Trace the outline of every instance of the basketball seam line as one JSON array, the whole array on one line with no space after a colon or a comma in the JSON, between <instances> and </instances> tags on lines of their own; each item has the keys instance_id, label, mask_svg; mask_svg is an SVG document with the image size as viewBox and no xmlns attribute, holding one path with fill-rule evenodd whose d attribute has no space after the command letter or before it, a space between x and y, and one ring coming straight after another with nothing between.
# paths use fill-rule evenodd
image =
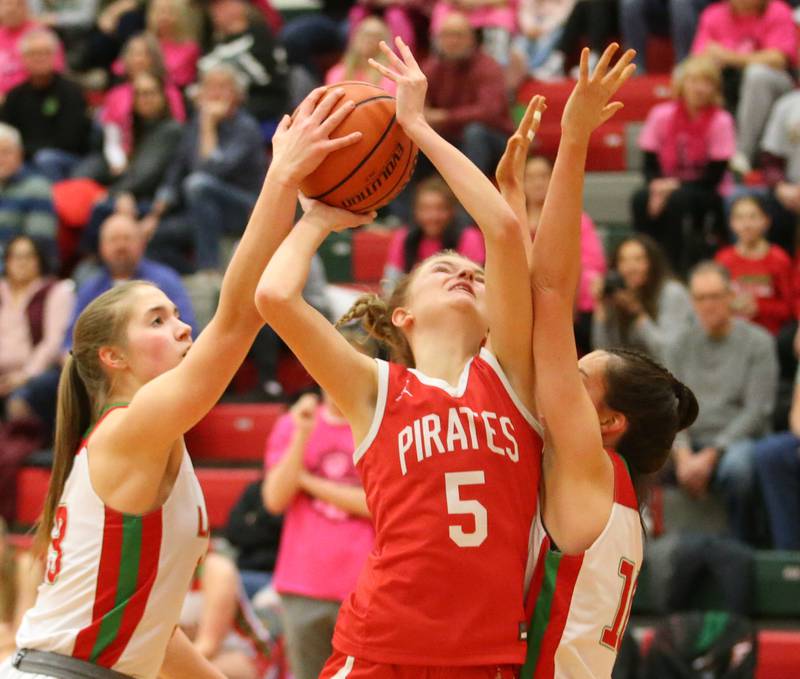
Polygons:
<instances>
[{"instance_id":1,"label":"basketball seam line","mask_svg":"<svg viewBox=\"0 0 800 679\"><path fill-rule=\"evenodd\" d=\"M414 151L415 146L412 141L412 148L406 161L406 165L403 169L403 171L398 174L399 179L395 183L386 193L390 193L395 190L402 181L401 190L410 180L410 175L406 177L409 166L412 161L416 164L417 157ZM376 204L385 199L385 195L381 199L377 199L367 206L361 206L362 210L372 209ZM405 181L402 179L405 177Z\"/></svg>"},{"instance_id":2,"label":"basketball seam line","mask_svg":"<svg viewBox=\"0 0 800 679\"><path fill-rule=\"evenodd\" d=\"M389 122L389 123L377 141L355 168L344 178L337 184L324 193L309 197L315 200L319 200L323 198L338 189L353 177L369 159L375 151L378 148L394 125L397 116L393 115Z\"/></svg>"},{"instance_id":3,"label":"basketball seam line","mask_svg":"<svg viewBox=\"0 0 800 679\"><path fill-rule=\"evenodd\" d=\"M362 105L376 100L395 99L388 95L377 95L360 101L356 103L355 108L357 108Z\"/></svg>"}]
</instances>

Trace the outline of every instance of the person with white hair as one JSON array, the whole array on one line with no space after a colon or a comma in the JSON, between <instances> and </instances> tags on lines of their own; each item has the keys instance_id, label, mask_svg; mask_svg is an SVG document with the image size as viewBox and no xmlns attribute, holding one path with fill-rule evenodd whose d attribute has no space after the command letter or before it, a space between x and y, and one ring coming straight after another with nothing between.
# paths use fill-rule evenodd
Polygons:
<instances>
[{"instance_id":1,"label":"person with white hair","mask_svg":"<svg viewBox=\"0 0 800 679\"><path fill-rule=\"evenodd\" d=\"M53 208L51 185L46 179L34 173L24 166L24 150L21 136L18 130L4 123L0 123L0 253L4 249L4 245L16 235L24 234L40 242L53 261L56 253L56 220Z\"/></svg>"},{"instance_id":2,"label":"person with white hair","mask_svg":"<svg viewBox=\"0 0 800 679\"><path fill-rule=\"evenodd\" d=\"M145 232L152 237L150 252L152 256L174 266L185 273L194 266L198 270L218 270L220 266L219 241L224 232L239 235L243 230L267 168L259 123L242 108L246 85L234 68L224 64L218 64L203 74L196 101L196 113L184 128L177 152L155 197L151 210L142 220ZM187 250L194 250L194 263L190 265L185 255Z\"/></svg>"},{"instance_id":3,"label":"person with white hair","mask_svg":"<svg viewBox=\"0 0 800 679\"><path fill-rule=\"evenodd\" d=\"M48 28L36 28L25 34L19 42L19 50L27 76L26 80L10 90L0 112L0 119L18 129L22 136L27 160L31 161L38 171L53 182L66 178L70 170L88 150L91 124L81 87L62 75L57 68L57 60L61 44L56 34Z\"/></svg>"}]
</instances>

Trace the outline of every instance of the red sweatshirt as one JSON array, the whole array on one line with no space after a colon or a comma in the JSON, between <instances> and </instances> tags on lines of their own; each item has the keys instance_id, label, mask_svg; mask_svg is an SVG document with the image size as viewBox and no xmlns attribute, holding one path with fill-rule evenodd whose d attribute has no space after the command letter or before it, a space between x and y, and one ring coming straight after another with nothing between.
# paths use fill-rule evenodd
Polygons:
<instances>
[{"instance_id":1,"label":"red sweatshirt","mask_svg":"<svg viewBox=\"0 0 800 679\"><path fill-rule=\"evenodd\" d=\"M733 245L719 251L714 259L730 271L733 288L736 293L749 292L757 302L758 310L756 315L752 320L774 334L795 314L798 301L795 297L793 278L793 267L790 257L779 246L771 245L765 256L758 259L745 258L738 253Z\"/></svg>"}]
</instances>

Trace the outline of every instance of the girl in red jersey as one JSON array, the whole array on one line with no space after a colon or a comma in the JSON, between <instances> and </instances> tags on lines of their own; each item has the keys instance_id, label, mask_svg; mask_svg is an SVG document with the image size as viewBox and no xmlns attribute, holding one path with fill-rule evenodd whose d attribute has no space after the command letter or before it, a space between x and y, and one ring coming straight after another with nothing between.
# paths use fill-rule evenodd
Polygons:
<instances>
[{"instance_id":1,"label":"girl in red jersey","mask_svg":"<svg viewBox=\"0 0 800 679\"><path fill-rule=\"evenodd\" d=\"M350 423L357 447L354 455L376 531L375 544L354 593L343 604L333 638L334 651L321 677L493 678L512 676L526 655L523 586L530 528L535 509L541 446L537 423L532 415L531 299L524 248L517 219L489 180L457 150L437 134L423 118L426 80L406 45L397 38L398 57L383 43L389 66L373 65L397 84L397 121L436 167L483 232L486 243L486 274L477 264L451 252L426 259L398 284L388 301L373 296L360 299L343 320L362 319L372 335L390 345L396 363L368 359L348 344L300 295L312 255L330 231L358 224L359 217L312 201L267 268L257 290L256 305L321 386L331 395ZM491 348L482 348L488 332Z\"/></svg>"},{"instance_id":2,"label":"girl in red jersey","mask_svg":"<svg viewBox=\"0 0 800 679\"><path fill-rule=\"evenodd\" d=\"M691 391L650 358L629 350L595 351L577 361L573 325L574 302L580 274L581 195L588 142L592 132L623 106L609 101L633 71L633 50L626 52L613 68L609 68L616 44L607 48L590 77L587 49L581 54L580 77L562 115L562 135L551 181L531 253L530 272L536 322L533 331L537 405L547 428L539 508L532 534L533 557L528 572L528 653L521 677L585 679L610 676L628 617L642 558L643 536L633 478L658 470L667 458L676 432L692 423L697 415L697 403ZM505 196L517 214L526 214L522 185L528 133L535 112L530 107L498 168L498 181Z\"/></svg>"},{"instance_id":3,"label":"girl in red jersey","mask_svg":"<svg viewBox=\"0 0 800 679\"><path fill-rule=\"evenodd\" d=\"M28 676L156 679L188 676L219 679L223 677L176 628L181 605L198 562L208 548L208 519L202 494L184 444L183 433L196 424L217 401L244 358L263 321L251 301L264 266L290 227L299 182L331 151L355 142L361 133L333 140L327 137L354 107L351 101L329 116L344 91L317 89L301 105L293 120L284 117L273 140L274 157L254 212L224 278L217 313L193 346L189 326L182 322L173 303L155 286L142 282L123 283L92 302L76 321L72 354L66 361L59 388L54 467L37 541L42 548L49 542L45 575L34 606L26 613L17 636L18 653L0 669L2 679L23 679ZM81 434L94 422L93 431L81 444Z\"/></svg>"}]
</instances>

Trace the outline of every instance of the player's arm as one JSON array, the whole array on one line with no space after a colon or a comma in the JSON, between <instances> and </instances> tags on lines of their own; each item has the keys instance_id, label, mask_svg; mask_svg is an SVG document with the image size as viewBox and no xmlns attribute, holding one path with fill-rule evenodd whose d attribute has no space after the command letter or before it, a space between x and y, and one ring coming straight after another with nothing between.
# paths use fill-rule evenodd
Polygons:
<instances>
[{"instance_id":1,"label":"player's arm","mask_svg":"<svg viewBox=\"0 0 800 679\"><path fill-rule=\"evenodd\" d=\"M290 229L296 203L297 189L301 180L318 166L328 153L358 140L360 132L330 141L329 135L352 109L352 104L342 106L334 113L330 113L343 91L339 90L324 95L324 89L317 89L306 98L292 119L285 115L273 139L274 156L258 199L243 236L224 277L217 312L182 362L175 368L150 381L137 392L124 416L115 418L109 436L113 449L126 456L133 454L140 456L142 451L155 451L159 457L168 451L173 441L199 421L218 400L247 353L263 321L253 301L257 283L270 258Z\"/></svg>"},{"instance_id":2,"label":"player's arm","mask_svg":"<svg viewBox=\"0 0 800 679\"><path fill-rule=\"evenodd\" d=\"M537 380L537 401L553 443L556 476L578 482L596 483L609 478L610 464L604 451L595 409L576 366L577 354L573 328L573 308L580 272L580 236L581 202L574 197L583 195L584 170L590 134L622 107L620 103L607 103L634 69L630 64L634 53L629 50L609 72L608 65L618 46L613 45L605 51L591 77L588 70L588 49L581 54L580 77L563 113L561 141L533 247L532 287L537 322L533 330L533 352L536 358Z\"/></svg>"},{"instance_id":3,"label":"player's arm","mask_svg":"<svg viewBox=\"0 0 800 679\"><path fill-rule=\"evenodd\" d=\"M181 629L176 627L168 643L165 656L159 671L159 679L226 679L224 674L199 652Z\"/></svg>"},{"instance_id":4,"label":"player's arm","mask_svg":"<svg viewBox=\"0 0 800 679\"><path fill-rule=\"evenodd\" d=\"M306 212L281 245L264 271L256 291L256 306L263 317L295 354L312 377L331 397L341 410L350 424L356 441L360 441L367 433L373 416L377 391L377 368L375 362L352 347L326 318L303 299L302 293L308 274L312 257L324 240L332 231L355 227L370 222L375 215L358 215L314 201L303 199L303 205Z\"/></svg>"},{"instance_id":5,"label":"player's arm","mask_svg":"<svg viewBox=\"0 0 800 679\"><path fill-rule=\"evenodd\" d=\"M434 165L481 230L486 244L486 293L492 349L511 379L518 394L532 407L532 359L530 353L530 331L532 319L530 288L527 281L527 263L518 221L513 211L487 177L465 156L436 132L425 119L424 106L427 80L406 44L398 37L396 43L400 58L383 42L381 47L388 61L388 67L370 59L371 64L385 76L397 83L397 117L404 130Z\"/></svg>"}]
</instances>

